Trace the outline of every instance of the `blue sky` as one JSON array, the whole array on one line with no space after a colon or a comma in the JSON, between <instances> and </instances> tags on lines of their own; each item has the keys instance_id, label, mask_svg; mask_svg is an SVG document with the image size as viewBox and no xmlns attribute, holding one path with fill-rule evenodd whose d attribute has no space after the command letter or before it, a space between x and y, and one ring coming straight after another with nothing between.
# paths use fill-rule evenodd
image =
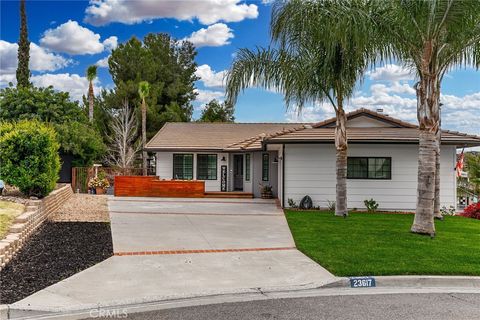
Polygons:
<instances>
[{"instance_id":1,"label":"blue sky","mask_svg":"<svg viewBox=\"0 0 480 320\"><path fill-rule=\"evenodd\" d=\"M189 1L109 0L93 0L89 1L27 1L27 15L30 41L32 42L31 57L32 80L36 86L52 85L59 90L69 91L74 98L78 98L87 91L87 82L84 76L87 66L96 63L102 66L111 49L133 36L141 38L149 32L166 32L179 39L188 38L198 46L198 74L202 79L196 84L199 94L194 117L198 117L202 105L212 97L223 99L222 79L224 71L228 69L238 48L269 45L270 6L268 2L229 0L220 1L208 0ZM356 94L348 103L348 110L364 107L371 109L383 108L386 113L414 123L416 103L413 88L414 78L407 70L398 64L378 66L367 74L363 82L359 83ZM446 128L480 135L480 72L470 68L449 72L442 84L443 124ZM318 121L333 115L331 106L325 103L307 107L300 115L294 110L286 111L281 94L256 89L250 89L241 95L236 106L236 119L240 122ZM16 58L16 46L19 30L19 2L2 0L0 26L0 85L4 86L15 78ZM113 88L107 67L100 67L96 88Z\"/></svg>"}]
</instances>

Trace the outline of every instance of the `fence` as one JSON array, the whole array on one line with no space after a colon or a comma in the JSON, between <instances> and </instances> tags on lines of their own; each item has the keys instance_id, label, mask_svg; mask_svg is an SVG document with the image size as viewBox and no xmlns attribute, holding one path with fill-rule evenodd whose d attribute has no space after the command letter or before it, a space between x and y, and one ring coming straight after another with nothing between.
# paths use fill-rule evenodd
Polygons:
<instances>
[{"instance_id":1,"label":"fence","mask_svg":"<svg viewBox=\"0 0 480 320\"><path fill-rule=\"evenodd\" d=\"M103 167L72 167L72 180L71 184L74 192L88 193L88 181L94 177L96 172L98 173L103 172L108 180L112 188L114 185L115 176L143 176L143 168L125 168ZM154 175L154 171L149 170L147 175Z\"/></svg>"}]
</instances>

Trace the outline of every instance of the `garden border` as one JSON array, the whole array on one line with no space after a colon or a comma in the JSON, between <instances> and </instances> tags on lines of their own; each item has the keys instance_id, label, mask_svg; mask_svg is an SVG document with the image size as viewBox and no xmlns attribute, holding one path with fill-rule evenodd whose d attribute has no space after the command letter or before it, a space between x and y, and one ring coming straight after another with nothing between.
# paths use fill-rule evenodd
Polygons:
<instances>
[{"instance_id":1,"label":"garden border","mask_svg":"<svg viewBox=\"0 0 480 320\"><path fill-rule=\"evenodd\" d=\"M49 216L60 208L64 201L65 201L73 195L73 191L70 184L66 184L51 192L48 196L40 200L29 200L26 204L24 212L15 218L14 223L10 226L9 231L5 238L0 240L0 271L9 262L18 250L20 250L26 242L28 238Z\"/></svg>"}]
</instances>

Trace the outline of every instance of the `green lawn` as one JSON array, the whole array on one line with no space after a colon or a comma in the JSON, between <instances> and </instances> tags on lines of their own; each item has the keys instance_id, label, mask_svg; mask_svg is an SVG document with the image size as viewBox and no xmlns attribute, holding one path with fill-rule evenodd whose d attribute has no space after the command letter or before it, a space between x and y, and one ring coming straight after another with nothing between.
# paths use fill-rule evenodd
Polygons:
<instances>
[{"instance_id":1,"label":"green lawn","mask_svg":"<svg viewBox=\"0 0 480 320\"><path fill-rule=\"evenodd\" d=\"M435 238L413 234L409 232L414 215L352 213L348 218L336 217L330 212L303 212L286 210L286 216L298 249L337 276L386 275L405 275L409 274L438 275L480 275L480 221L468 218L447 216L444 221L435 222L437 234Z\"/></svg>"},{"instance_id":2,"label":"green lawn","mask_svg":"<svg viewBox=\"0 0 480 320\"><path fill-rule=\"evenodd\" d=\"M6 201L0 201L0 239L3 239L7 232L10 226L13 222L16 216L22 213L24 209L24 205Z\"/></svg>"}]
</instances>

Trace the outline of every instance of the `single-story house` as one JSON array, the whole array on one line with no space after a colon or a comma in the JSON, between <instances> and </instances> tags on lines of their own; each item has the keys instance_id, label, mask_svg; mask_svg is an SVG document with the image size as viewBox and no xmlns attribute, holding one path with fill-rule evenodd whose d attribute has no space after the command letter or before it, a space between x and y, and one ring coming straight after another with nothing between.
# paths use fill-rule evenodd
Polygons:
<instances>
[{"instance_id":1,"label":"single-story house","mask_svg":"<svg viewBox=\"0 0 480 320\"><path fill-rule=\"evenodd\" d=\"M156 153L156 174L161 179L204 180L206 191L223 192L236 191L250 193L256 197L260 197L260 185L270 185L283 207L288 207L288 198L298 203L306 194L312 198L315 206L327 207L328 201L335 201L335 156L334 135L335 117L318 123L167 123L146 145L147 151ZM414 210L416 206L418 155L418 126L363 108L347 114L347 133L349 142L348 157L348 207L364 209L364 200L374 198L383 210ZM457 188L455 169L457 148L480 146L480 137L443 129L441 151L441 206L456 206Z\"/></svg>"}]
</instances>

